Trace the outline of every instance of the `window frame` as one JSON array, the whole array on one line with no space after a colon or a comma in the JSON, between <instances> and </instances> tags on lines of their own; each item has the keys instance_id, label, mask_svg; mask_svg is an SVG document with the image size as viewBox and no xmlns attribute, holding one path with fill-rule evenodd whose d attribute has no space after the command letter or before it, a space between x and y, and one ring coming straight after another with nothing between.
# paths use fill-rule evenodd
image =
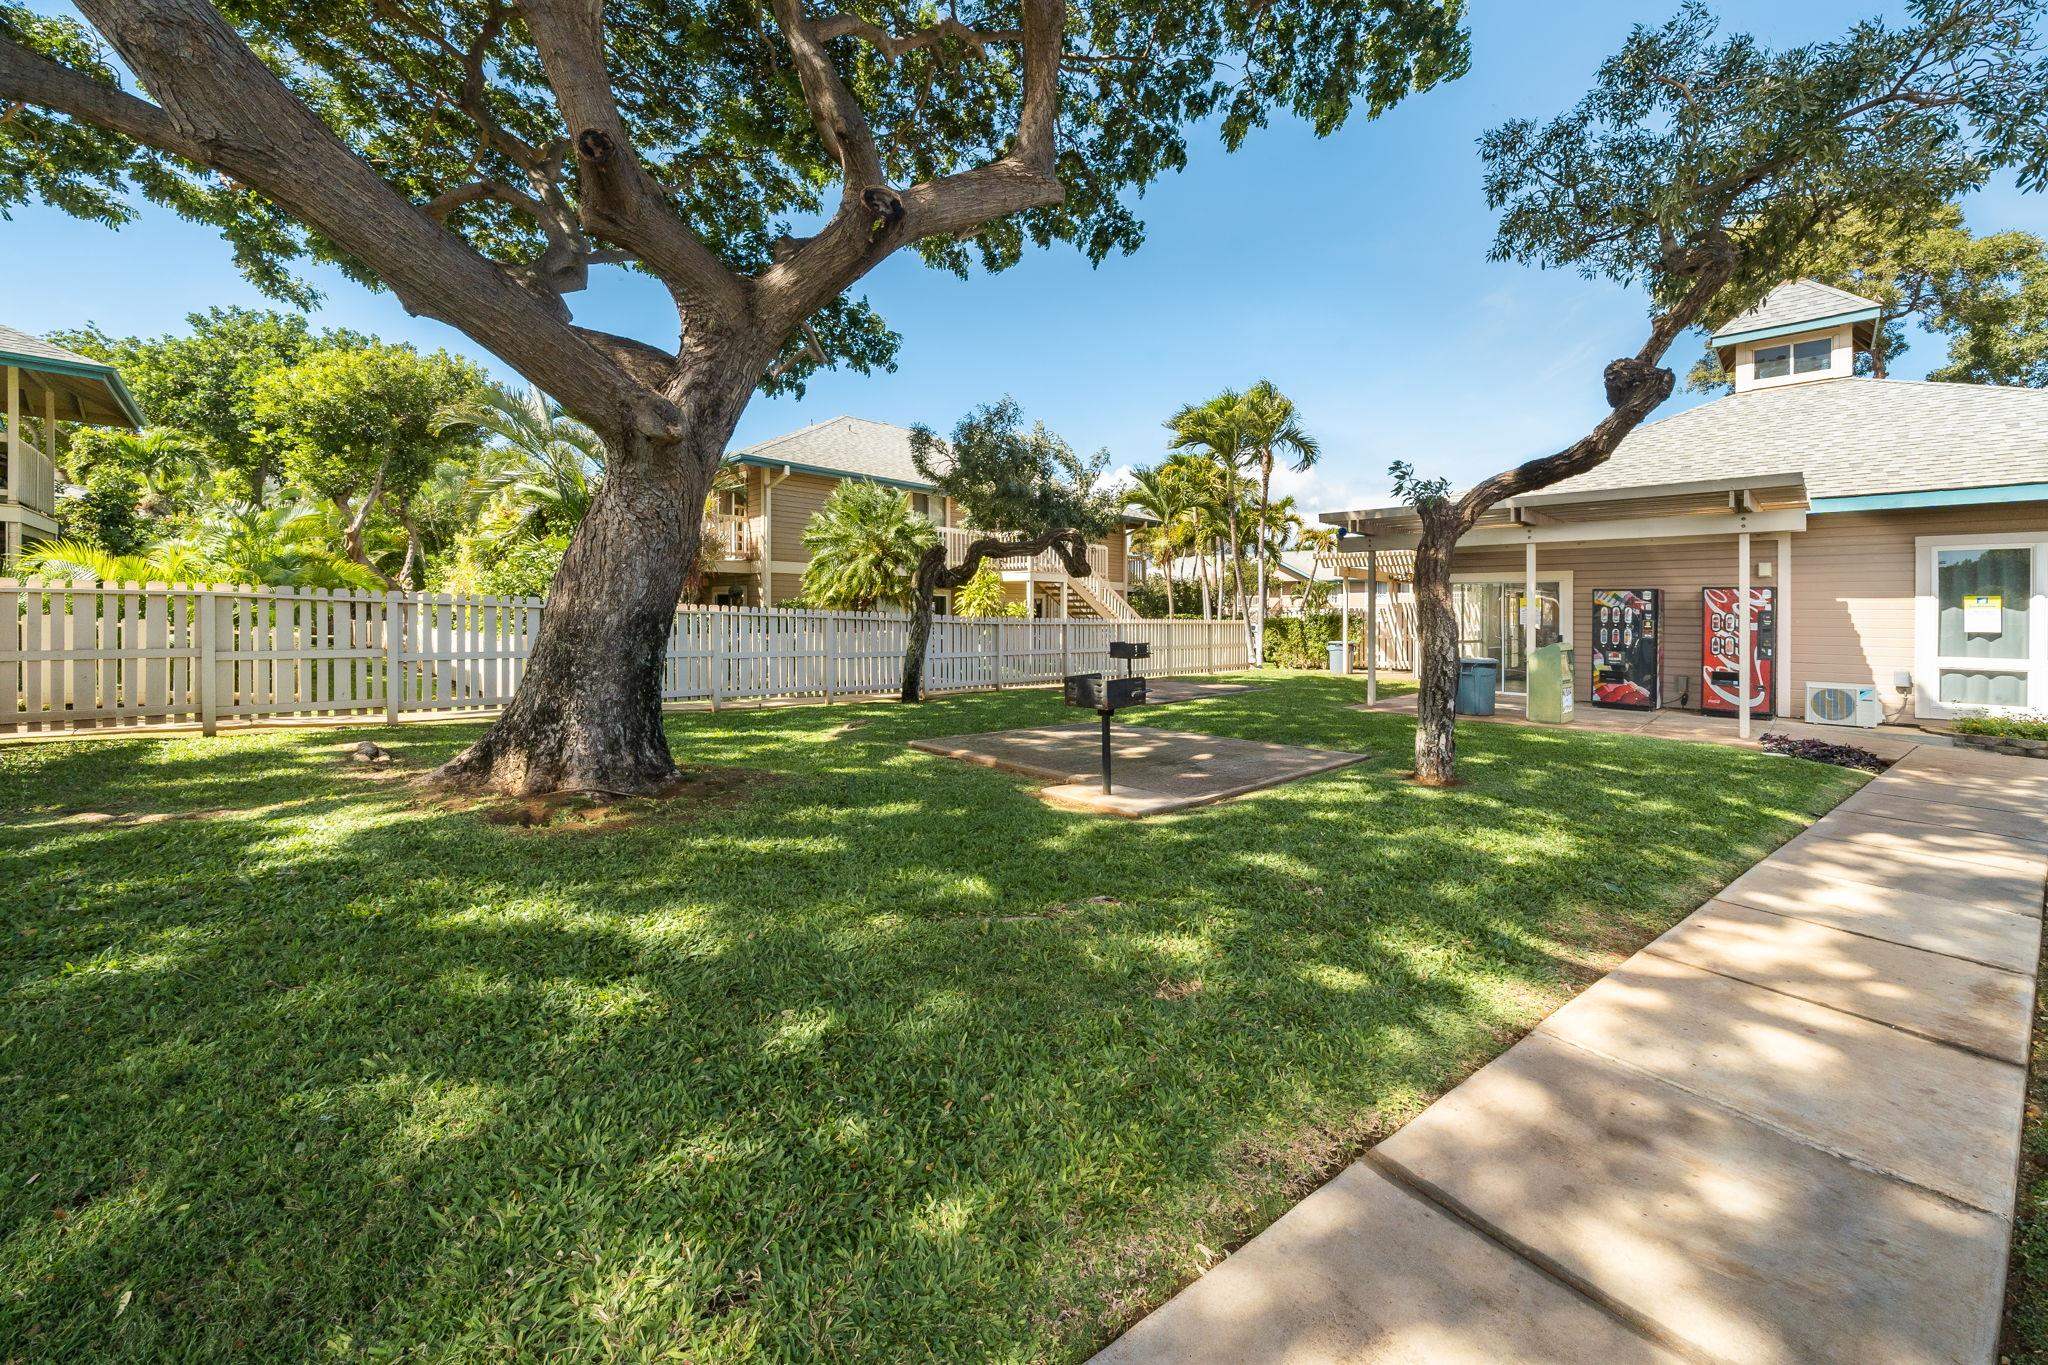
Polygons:
<instances>
[{"instance_id":1,"label":"window frame","mask_svg":"<svg viewBox=\"0 0 2048 1365\"><path fill-rule=\"evenodd\" d=\"M1832 370L1832 359L1834 348L1834 338L1830 335L1797 341L1791 344L1790 375L1804 375ZM1811 355L1813 347L1819 347L1819 363L1801 368L1801 350L1807 350Z\"/></svg>"},{"instance_id":2,"label":"window frame","mask_svg":"<svg viewBox=\"0 0 2048 1365\"><path fill-rule=\"evenodd\" d=\"M1752 350L1751 359L1754 380L1763 381L1787 378L1793 374L1793 343L1788 341L1767 346L1758 346ZM1766 373L1764 369L1766 354L1782 352L1785 369L1775 373Z\"/></svg>"},{"instance_id":3,"label":"window frame","mask_svg":"<svg viewBox=\"0 0 2048 1365\"><path fill-rule=\"evenodd\" d=\"M1959 711L2000 713L2048 708L2048 614L2048 582L2048 535L1992 535L1955 534L1915 537L1916 597L1913 686L1915 716L1925 719L1952 719ZM1941 551L2017 549L2029 550L2028 639L2026 655L2010 658L1951 656L1939 654L1939 555ZM1961 703L1953 706L1940 701L1940 678L1944 671L2014 674L2024 679L2026 701L2018 705Z\"/></svg>"}]
</instances>

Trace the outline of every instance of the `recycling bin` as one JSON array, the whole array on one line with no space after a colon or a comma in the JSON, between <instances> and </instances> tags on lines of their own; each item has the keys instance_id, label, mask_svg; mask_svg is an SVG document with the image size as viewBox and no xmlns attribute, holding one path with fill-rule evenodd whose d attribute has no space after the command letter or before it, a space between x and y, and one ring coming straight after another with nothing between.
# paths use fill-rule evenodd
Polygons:
<instances>
[{"instance_id":1,"label":"recycling bin","mask_svg":"<svg viewBox=\"0 0 2048 1365\"><path fill-rule=\"evenodd\" d=\"M1327 642L1328 668L1334 674L1342 675L1350 673L1349 647L1347 642L1340 640Z\"/></svg>"},{"instance_id":2,"label":"recycling bin","mask_svg":"<svg viewBox=\"0 0 2048 1365\"><path fill-rule=\"evenodd\" d=\"M1464 715L1494 715L1499 675L1499 663L1497 659L1481 657L1460 657L1454 712Z\"/></svg>"},{"instance_id":3,"label":"recycling bin","mask_svg":"<svg viewBox=\"0 0 2048 1365\"><path fill-rule=\"evenodd\" d=\"M1562 641L1538 647L1531 653L1527 695L1527 718L1532 721L1557 724L1572 722L1573 716L1573 650Z\"/></svg>"}]
</instances>

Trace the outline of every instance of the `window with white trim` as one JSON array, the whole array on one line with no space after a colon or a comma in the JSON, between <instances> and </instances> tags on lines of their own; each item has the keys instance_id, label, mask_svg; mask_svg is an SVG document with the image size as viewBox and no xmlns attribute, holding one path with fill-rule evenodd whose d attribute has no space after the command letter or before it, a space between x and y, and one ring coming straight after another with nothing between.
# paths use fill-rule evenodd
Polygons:
<instances>
[{"instance_id":1,"label":"window with white trim","mask_svg":"<svg viewBox=\"0 0 2048 1365\"><path fill-rule=\"evenodd\" d=\"M2048 537L1977 539L1967 536L1920 537L1916 630L1916 710L1923 716L1938 718L1985 709L2048 707L2048 633L2042 616L2048 607Z\"/></svg>"}]
</instances>

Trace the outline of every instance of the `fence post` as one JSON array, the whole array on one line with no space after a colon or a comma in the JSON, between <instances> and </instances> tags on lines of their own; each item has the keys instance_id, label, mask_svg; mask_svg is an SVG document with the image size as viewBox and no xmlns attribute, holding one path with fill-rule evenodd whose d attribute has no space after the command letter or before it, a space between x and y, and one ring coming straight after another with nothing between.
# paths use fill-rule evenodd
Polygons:
<instances>
[{"instance_id":1,"label":"fence post","mask_svg":"<svg viewBox=\"0 0 2048 1365\"><path fill-rule=\"evenodd\" d=\"M724 672L724 623L727 609L711 608L707 613L713 622L709 655L707 665L710 676L710 707L715 711L721 709Z\"/></svg>"},{"instance_id":2,"label":"fence post","mask_svg":"<svg viewBox=\"0 0 2048 1365\"><path fill-rule=\"evenodd\" d=\"M1062 679L1072 674L1070 639L1069 635L1070 625L1068 619L1063 616L1060 623L1061 643L1061 675Z\"/></svg>"},{"instance_id":3,"label":"fence post","mask_svg":"<svg viewBox=\"0 0 2048 1365\"><path fill-rule=\"evenodd\" d=\"M396 724L399 720L403 679L403 609L399 593L387 592L384 599L385 691L387 723Z\"/></svg>"},{"instance_id":4,"label":"fence post","mask_svg":"<svg viewBox=\"0 0 2048 1365\"><path fill-rule=\"evenodd\" d=\"M197 675L194 681L195 699L203 734L210 736L216 734L218 708L217 685L216 599L212 588L203 584L199 586L198 619L199 650Z\"/></svg>"},{"instance_id":5,"label":"fence post","mask_svg":"<svg viewBox=\"0 0 2048 1365\"><path fill-rule=\"evenodd\" d=\"M824 696L829 705L834 699L836 676L838 669L838 613L829 611L825 616L825 650L822 662Z\"/></svg>"}]
</instances>

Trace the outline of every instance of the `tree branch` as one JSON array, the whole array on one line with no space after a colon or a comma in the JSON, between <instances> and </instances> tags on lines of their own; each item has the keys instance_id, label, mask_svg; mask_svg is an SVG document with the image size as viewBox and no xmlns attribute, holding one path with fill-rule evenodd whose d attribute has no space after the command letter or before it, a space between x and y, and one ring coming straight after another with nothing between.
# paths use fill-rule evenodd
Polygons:
<instances>
[{"instance_id":1,"label":"tree branch","mask_svg":"<svg viewBox=\"0 0 2048 1365\"><path fill-rule=\"evenodd\" d=\"M681 283L678 307L731 325L748 312L747 284L693 234L645 170L628 136L605 67L601 0L520 0L520 8L541 57L543 70L565 120L578 166L581 222L594 234L631 251L664 279Z\"/></svg>"},{"instance_id":2,"label":"tree branch","mask_svg":"<svg viewBox=\"0 0 2048 1365\"><path fill-rule=\"evenodd\" d=\"M842 199L857 196L868 189L886 187L878 148L866 118L831 61L816 30L803 13L802 0L770 0L773 13L793 58L815 129L841 167L843 182Z\"/></svg>"},{"instance_id":3,"label":"tree branch","mask_svg":"<svg viewBox=\"0 0 2048 1365\"><path fill-rule=\"evenodd\" d=\"M0 95L13 106L34 105L122 135L143 144L197 161L204 155L200 144L186 135L164 109L12 43L0 42Z\"/></svg>"}]
</instances>

